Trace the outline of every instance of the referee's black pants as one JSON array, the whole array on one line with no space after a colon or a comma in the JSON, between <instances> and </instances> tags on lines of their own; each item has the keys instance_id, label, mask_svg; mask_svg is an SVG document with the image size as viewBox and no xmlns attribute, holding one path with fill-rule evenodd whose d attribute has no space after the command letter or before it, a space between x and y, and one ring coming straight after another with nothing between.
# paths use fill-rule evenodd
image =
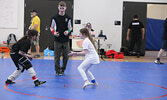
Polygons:
<instances>
[{"instance_id":1,"label":"referee's black pants","mask_svg":"<svg viewBox=\"0 0 167 100\"><path fill-rule=\"evenodd\" d=\"M140 37L132 37L130 42L130 46L129 50L130 52L133 51L135 45L136 43L137 49L137 53L140 53L142 42L142 38Z\"/></svg>"},{"instance_id":2,"label":"referee's black pants","mask_svg":"<svg viewBox=\"0 0 167 100\"><path fill-rule=\"evenodd\" d=\"M59 73L59 72L63 71L64 72L65 71L68 60L69 56L68 58L69 48L70 50L69 42L65 42L63 43L55 41L54 42L54 50L55 64L55 71ZM61 68L60 66L60 58L62 54L63 58L63 63Z\"/></svg>"}]
</instances>

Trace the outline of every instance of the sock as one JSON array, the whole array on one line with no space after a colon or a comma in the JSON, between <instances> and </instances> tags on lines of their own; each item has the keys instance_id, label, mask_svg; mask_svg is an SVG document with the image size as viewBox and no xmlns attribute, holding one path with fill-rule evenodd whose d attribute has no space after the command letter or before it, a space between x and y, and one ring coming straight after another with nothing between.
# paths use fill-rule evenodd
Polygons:
<instances>
[{"instance_id":1,"label":"sock","mask_svg":"<svg viewBox=\"0 0 167 100\"><path fill-rule=\"evenodd\" d=\"M93 83L97 82L95 80L95 79L90 81Z\"/></svg>"},{"instance_id":2,"label":"sock","mask_svg":"<svg viewBox=\"0 0 167 100\"><path fill-rule=\"evenodd\" d=\"M157 58L158 61L160 61L160 58Z\"/></svg>"},{"instance_id":3,"label":"sock","mask_svg":"<svg viewBox=\"0 0 167 100\"><path fill-rule=\"evenodd\" d=\"M33 81L39 80L35 77L37 76L34 76L32 77Z\"/></svg>"}]
</instances>

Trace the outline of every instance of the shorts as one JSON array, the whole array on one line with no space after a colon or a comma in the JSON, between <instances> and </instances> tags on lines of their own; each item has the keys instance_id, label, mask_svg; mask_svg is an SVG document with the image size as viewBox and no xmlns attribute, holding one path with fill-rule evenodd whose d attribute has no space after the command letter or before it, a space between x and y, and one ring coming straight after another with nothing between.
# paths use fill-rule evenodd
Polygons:
<instances>
[{"instance_id":1,"label":"shorts","mask_svg":"<svg viewBox=\"0 0 167 100\"><path fill-rule=\"evenodd\" d=\"M38 39L38 40L34 41L33 43L35 46L40 44L39 43L39 37ZM38 32L38 36L40 37L40 34Z\"/></svg>"},{"instance_id":2,"label":"shorts","mask_svg":"<svg viewBox=\"0 0 167 100\"><path fill-rule=\"evenodd\" d=\"M25 57L19 54L10 54L11 57L14 63L17 68L17 70L20 70L20 66L24 67L23 68L22 72L23 72L25 68L27 70L32 67L32 65L30 61Z\"/></svg>"},{"instance_id":3,"label":"shorts","mask_svg":"<svg viewBox=\"0 0 167 100\"><path fill-rule=\"evenodd\" d=\"M167 50L167 40L163 40L162 47L163 50Z\"/></svg>"}]
</instances>

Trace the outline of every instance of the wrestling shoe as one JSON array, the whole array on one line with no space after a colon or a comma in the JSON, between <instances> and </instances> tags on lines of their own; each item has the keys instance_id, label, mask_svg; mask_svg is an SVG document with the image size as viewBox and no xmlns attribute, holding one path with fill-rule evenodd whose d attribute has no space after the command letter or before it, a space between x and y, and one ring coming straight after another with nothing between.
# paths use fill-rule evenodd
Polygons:
<instances>
[{"instance_id":1,"label":"wrestling shoe","mask_svg":"<svg viewBox=\"0 0 167 100\"><path fill-rule=\"evenodd\" d=\"M165 64L159 61L161 60L155 60L155 62L154 60L155 64Z\"/></svg>"},{"instance_id":2,"label":"wrestling shoe","mask_svg":"<svg viewBox=\"0 0 167 100\"><path fill-rule=\"evenodd\" d=\"M85 89L87 86L94 85L93 83L87 82L83 85L83 89Z\"/></svg>"},{"instance_id":3,"label":"wrestling shoe","mask_svg":"<svg viewBox=\"0 0 167 100\"><path fill-rule=\"evenodd\" d=\"M46 81L41 81L38 80L34 81L35 86L38 86L42 84L46 83Z\"/></svg>"},{"instance_id":4,"label":"wrestling shoe","mask_svg":"<svg viewBox=\"0 0 167 100\"><path fill-rule=\"evenodd\" d=\"M98 83L96 82L92 84L96 85L94 86L98 86Z\"/></svg>"},{"instance_id":5,"label":"wrestling shoe","mask_svg":"<svg viewBox=\"0 0 167 100\"><path fill-rule=\"evenodd\" d=\"M14 84L16 83L12 81L7 79L5 82L7 84Z\"/></svg>"}]
</instances>

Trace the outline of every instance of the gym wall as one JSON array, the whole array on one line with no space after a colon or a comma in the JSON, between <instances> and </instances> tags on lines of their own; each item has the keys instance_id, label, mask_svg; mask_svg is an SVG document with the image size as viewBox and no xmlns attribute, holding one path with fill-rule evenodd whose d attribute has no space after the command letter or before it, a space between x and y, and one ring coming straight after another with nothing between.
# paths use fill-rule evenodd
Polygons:
<instances>
[{"instance_id":1,"label":"gym wall","mask_svg":"<svg viewBox=\"0 0 167 100\"><path fill-rule=\"evenodd\" d=\"M7 40L8 35L11 33L15 33L15 34L17 38L18 39L19 39L23 36L24 28L24 0L18 0L18 9L17 10L19 11L15 12L10 12L13 13L17 13L17 20L16 18L17 22L17 28L0 28L0 43L2 43L2 42ZM8 2L9 4L8 0L4 0L4 2ZM4 9L0 9L1 10L2 10Z\"/></svg>"},{"instance_id":2,"label":"gym wall","mask_svg":"<svg viewBox=\"0 0 167 100\"><path fill-rule=\"evenodd\" d=\"M86 22L91 22L93 26L94 31L95 29L96 36L99 34L100 30L103 30L103 32L106 36L107 35L108 40L101 43L103 48L106 49L108 49L107 44L112 44L111 48L109 49L115 49L113 50L119 51L121 46L122 36L122 31L123 7L123 1L134 2L146 2L163 3L167 3L167 1L165 0L75 0L74 3L74 20L77 19L81 20L81 24L74 24L74 32L78 34L78 30L84 26ZM116 21L121 21L121 25L114 25L115 20ZM138 9L140 9L139 7Z\"/></svg>"},{"instance_id":3,"label":"gym wall","mask_svg":"<svg viewBox=\"0 0 167 100\"><path fill-rule=\"evenodd\" d=\"M76 18L77 19L81 20L81 24L74 24L74 33L79 33L79 31L78 30L83 27L84 24L88 22L91 22L96 33L96 37L99 34L100 30L103 30L103 32L106 36L107 35L108 40L103 43L102 42L104 48L107 49L106 44L112 44L112 45L111 49L115 49L118 52L121 46L122 32L122 21L123 5L123 1L142 2L152 2L163 3L167 3L167 1L165 0L74 0L74 22ZM25 5L24 2L24 0L18 0L18 28L16 29L0 29L0 43L2 43L2 41L6 40L9 34L11 33L15 33L17 37L17 39L21 38L23 36L24 28L24 9L23 9ZM114 25L115 20L116 21L121 21L121 25Z\"/></svg>"},{"instance_id":4,"label":"gym wall","mask_svg":"<svg viewBox=\"0 0 167 100\"><path fill-rule=\"evenodd\" d=\"M155 50L159 51L162 45L163 40L162 39L164 24L164 22L167 17L167 4L148 4L147 7L147 23L146 38L146 50Z\"/></svg>"}]
</instances>

